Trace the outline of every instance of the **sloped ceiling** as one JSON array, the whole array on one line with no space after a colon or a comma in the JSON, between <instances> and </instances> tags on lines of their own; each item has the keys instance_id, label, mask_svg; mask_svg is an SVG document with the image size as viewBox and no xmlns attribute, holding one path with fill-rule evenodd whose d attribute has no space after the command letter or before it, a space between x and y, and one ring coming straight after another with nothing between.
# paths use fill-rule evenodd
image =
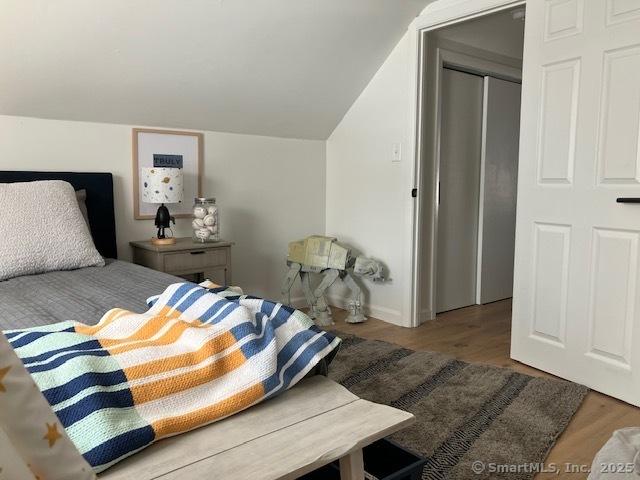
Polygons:
<instances>
[{"instance_id":1,"label":"sloped ceiling","mask_svg":"<svg viewBox=\"0 0 640 480\"><path fill-rule=\"evenodd\" d=\"M430 0L0 0L0 114L59 119L173 127L312 139L326 139L411 23Z\"/></svg>"}]
</instances>

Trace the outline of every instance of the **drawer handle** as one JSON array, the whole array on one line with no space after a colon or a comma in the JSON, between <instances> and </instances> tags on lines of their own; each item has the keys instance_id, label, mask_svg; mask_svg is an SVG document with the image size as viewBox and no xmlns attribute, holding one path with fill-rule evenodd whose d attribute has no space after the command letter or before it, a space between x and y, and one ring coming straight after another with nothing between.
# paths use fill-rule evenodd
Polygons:
<instances>
[{"instance_id":1,"label":"drawer handle","mask_svg":"<svg viewBox=\"0 0 640 480\"><path fill-rule=\"evenodd\" d=\"M192 255L196 255L203 254L206 252L204 251L191 251L190 254Z\"/></svg>"}]
</instances>

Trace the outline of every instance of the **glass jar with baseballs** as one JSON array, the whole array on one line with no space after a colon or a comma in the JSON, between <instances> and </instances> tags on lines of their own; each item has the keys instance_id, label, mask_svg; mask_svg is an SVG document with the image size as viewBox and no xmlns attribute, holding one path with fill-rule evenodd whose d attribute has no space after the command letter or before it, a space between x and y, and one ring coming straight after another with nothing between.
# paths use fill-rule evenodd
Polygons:
<instances>
[{"instance_id":1,"label":"glass jar with baseballs","mask_svg":"<svg viewBox=\"0 0 640 480\"><path fill-rule=\"evenodd\" d=\"M193 214L192 226L193 230L193 240L198 243L215 242L220 241L219 216L219 209L215 198L195 198L192 212Z\"/></svg>"}]
</instances>

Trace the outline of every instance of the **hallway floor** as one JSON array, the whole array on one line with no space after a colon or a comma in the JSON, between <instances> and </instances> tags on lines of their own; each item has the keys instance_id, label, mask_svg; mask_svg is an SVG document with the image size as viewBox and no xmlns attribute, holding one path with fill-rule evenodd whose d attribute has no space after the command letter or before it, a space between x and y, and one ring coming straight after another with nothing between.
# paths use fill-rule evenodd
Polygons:
<instances>
[{"instance_id":1,"label":"hallway floor","mask_svg":"<svg viewBox=\"0 0 640 480\"><path fill-rule=\"evenodd\" d=\"M509 359L511 300L505 300L486 305L469 307L445 313L415 329L402 328L373 318L362 324L353 325L344 323L345 311L334 309L335 330L371 339L378 339L395 343L414 350L428 350L447 353L467 362L486 363L508 368L537 377L546 373ZM546 461L547 465L556 464L561 473L540 473L536 479L558 478L577 479L586 477L585 468L590 467L594 456L616 429L632 426L640 426L640 409L597 392L590 392L576 414L551 451ZM564 464L570 464L569 470L576 473L567 472Z\"/></svg>"}]
</instances>

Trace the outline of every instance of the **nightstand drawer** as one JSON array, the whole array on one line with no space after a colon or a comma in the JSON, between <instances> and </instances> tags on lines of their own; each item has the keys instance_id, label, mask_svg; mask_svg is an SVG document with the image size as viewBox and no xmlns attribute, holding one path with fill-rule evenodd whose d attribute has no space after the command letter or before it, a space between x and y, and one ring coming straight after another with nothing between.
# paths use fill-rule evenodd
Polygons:
<instances>
[{"instance_id":1,"label":"nightstand drawer","mask_svg":"<svg viewBox=\"0 0 640 480\"><path fill-rule=\"evenodd\" d=\"M203 267L225 266L227 263L227 248L221 248L219 249L205 249L186 252L167 254L164 257L164 271L168 273L179 272L186 272L192 270L202 270Z\"/></svg>"}]
</instances>

